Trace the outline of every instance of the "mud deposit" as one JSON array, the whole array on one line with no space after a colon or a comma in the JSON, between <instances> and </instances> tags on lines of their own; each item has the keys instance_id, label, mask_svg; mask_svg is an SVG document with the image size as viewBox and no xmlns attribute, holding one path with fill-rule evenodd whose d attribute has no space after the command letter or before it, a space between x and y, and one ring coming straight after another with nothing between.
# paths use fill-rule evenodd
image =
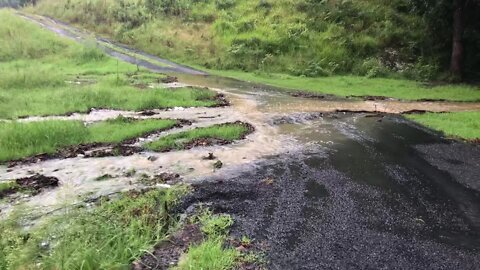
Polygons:
<instances>
[{"instance_id":1,"label":"mud deposit","mask_svg":"<svg viewBox=\"0 0 480 270\"><path fill-rule=\"evenodd\" d=\"M54 177L48 177L40 174L36 174L30 177L20 178L15 180L15 185L10 189L0 192L0 198L18 192L23 192L28 193L33 196L37 195L44 190L50 188L59 186L59 180Z\"/></svg>"},{"instance_id":2,"label":"mud deposit","mask_svg":"<svg viewBox=\"0 0 480 270\"><path fill-rule=\"evenodd\" d=\"M195 185L195 193L185 202L185 206L197 203L206 203L218 212L232 214L236 221L233 231L235 237L247 235L266 247L270 269L478 269L480 265L480 192L466 185L463 181L479 182L480 169L477 165L468 169L470 177L461 179L460 168L471 163L478 163L479 148L473 148L462 155L449 155L451 165L439 164L437 151L455 151L460 146L440 139L433 134L419 129L395 117L386 117L380 122L374 117L345 116L339 119L332 118L319 120L296 134L299 140L316 142L309 148L297 153L273 157L258 164L257 169L229 179L216 177ZM329 132L322 131L321 127L330 126ZM286 129L302 128L294 124Z\"/></svg>"}]
</instances>

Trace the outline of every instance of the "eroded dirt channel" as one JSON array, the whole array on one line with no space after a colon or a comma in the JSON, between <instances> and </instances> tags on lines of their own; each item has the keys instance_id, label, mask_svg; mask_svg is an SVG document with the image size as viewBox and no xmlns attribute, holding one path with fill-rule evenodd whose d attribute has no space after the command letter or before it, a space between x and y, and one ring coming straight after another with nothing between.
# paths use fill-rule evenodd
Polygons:
<instances>
[{"instance_id":1,"label":"eroded dirt channel","mask_svg":"<svg viewBox=\"0 0 480 270\"><path fill-rule=\"evenodd\" d=\"M395 113L417 110L452 111L479 109L476 103L425 103L392 101L363 101L336 99L323 100L296 98L267 87L211 76L174 74L183 84L207 86L224 94L233 106L217 108L177 108L166 111L155 111L153 115L145 116L138 112L94 111L87 115L78 114L48 118L74 119L92 122L113 118L119 115L140 118L174 118L191 120L192 125L154 135L159 136L197 127L227 122L242 121L253 125L257 131L233 145L202 147L190 150L166 153L141 152L125 157L119 157L55 159L10 167L0 165L0 180L28 177L36 173L60 179L59 187L28 198L18 199L43 212L54 211L66 200L79 201L125 190L141 188L142 184L126 173L133 168L138 173L153 175L167 172L179 174L183 180L192 184L196 190L182 203L184 210L198 203L208 204L217 212L232 214L235 220L232 234L239 237L246 235L253 239L254 248L266 252L270 269L480 269L480 146L445 140L438 134L410 122ZM211 151L226 165L222 169L213 171L211 162L201 158ZM107 181L94 181L104 174L115 176ZM37 117L21 121L41 121L45 119ZM11 205L3 204L2 211L7 212ZM141 143L153 138L141 138ZM337 112L347 110L358 112Z\"/></svg>"}]
</instances>

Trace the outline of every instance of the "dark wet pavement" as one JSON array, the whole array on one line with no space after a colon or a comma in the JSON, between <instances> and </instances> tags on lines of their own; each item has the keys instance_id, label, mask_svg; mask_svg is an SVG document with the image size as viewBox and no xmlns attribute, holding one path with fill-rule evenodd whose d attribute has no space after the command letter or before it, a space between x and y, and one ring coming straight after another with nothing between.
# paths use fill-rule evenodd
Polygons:
<instances>
[{"instance_id":1,"label":"dark wet pavement","mask_svg":"<svg viewBox=\"0 0 480 270\"><path fill-rule=\"evenodd\" d=\"M467 163L480 154L480 147L470 145L461 156L452 155L449 159L452 166L437 167L427 151L420 152L417 148L441 149L458 146L397 117L371 117L347 114L324 117L307 124L283 124L283 128L293 133L298 140L310 143L301 153L293 153L280 157L274 157L259 164L258 168L233 179L212 179L208 182L196 185L196 192L188 202L203 202L211 204L216 211L232 214L237 222L233 231L235 236L249 235L260 246L266 246L270 269L480 269L480 192L459 181L455 172L463 164L470 174L478 176L469 180L479 182L480 169Z\"/></svg>"}]
</instances>

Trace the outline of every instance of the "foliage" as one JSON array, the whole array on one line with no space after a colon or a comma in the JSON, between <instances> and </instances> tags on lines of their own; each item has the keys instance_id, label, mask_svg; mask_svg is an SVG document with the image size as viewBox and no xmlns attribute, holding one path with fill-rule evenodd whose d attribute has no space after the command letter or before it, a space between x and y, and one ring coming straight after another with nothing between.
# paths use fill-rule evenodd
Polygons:
<instances>
[{"instance_id":1,"label":"foliage","mask_svg":"<svg viewBox=\"0 0 480 270\"><path fill-rule=\"evenodd\" d=\"M102 199L94 209L80 208L71 210L52 218L47 222L31 229L27 232L23 230L21 225L22 219L14 216L0 223L0 230L4 236L0 240L0 269L113 269L128 268L131 263L154 245L166 237L170 230L176 226L177 218L169 214L168 209L177 203L179 199L186 191L186 187L176 187L171 189L159 190L152 190L145 193L132 192L123 194L117 199L112 200Z\"/></svg>"},{"instance_id":2,"label":"foliage","mask_svg":"<svg viewBox=\"0 0 480 270\"><path fill-rule=\"evenodd\" d=\"M315 77L333 74L354 74L372 77L383 77L393 73L403 74L407 77L422 80L434 78L445 66L450 50L450 24L451 1L415 0L382 1L378 0L280 0L276 1L254 0L239 1L225 0L163 0L131 1L93 0L88 2L76 0L42 0L36 11L81 24L92 29L115 37L123 42L129 43L149 52L188 63L216 69L237 69L247 71L261 70L267 72L278 72ZM471 26L466 33L468 57L467 69L471 72L479 72L478 28ZM124 1L129 3L129 12L145 14L149 19L130 25L138 19L120 19L114 16L108 16L110 10L123 10ZM106 24L92 24L91 16L102 17ZM87 8L91 5L102 7L92 10ZM91 12L98 15L85 15Z\"/></svg>"}]
</instances>

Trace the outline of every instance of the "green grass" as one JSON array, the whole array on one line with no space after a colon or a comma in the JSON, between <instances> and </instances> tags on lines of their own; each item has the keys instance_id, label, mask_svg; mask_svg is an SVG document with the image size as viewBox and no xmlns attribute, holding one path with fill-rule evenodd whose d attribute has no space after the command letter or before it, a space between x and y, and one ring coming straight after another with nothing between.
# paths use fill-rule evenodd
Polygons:
<instances>
[{"instance_id":1,"label":"green grass","mask_svg":"<svg viewBox=\"0 0 480 270\"><path fill-rule=\"evenodd\" d=\"M190 247L185 255L179 262L177 270L198 270L202 269L207 270L224 270L233 269L239 256L239 252L231 248L224 248L224 238L213 238L205 241L199 245L193 246Z\"/></svg>"},{"instance_id":2,"label":"green grass","mask_svg":"<svg viewBox=\"0 0 480 270\"><path fill-rule=\"evenodd\" d=\"M32 115L54 115L75 112L86 112L93 108L134 110L161 109L161 108L211 106L217 105L214 92L206 89L192 88L166 89L137 89L133 84L146 84L157 81L166 75L155 74L142 70L138 70L136 66L115 60L105 55L91 42L80 44L59 37L52 33L5 10L0 10L0 35L8 38L0 39L0 82L0 118L9 119ZM67 83L77 79L88 78L92 83L81 85Z\"/></svg>"},{"instance_id":3,"label":"green grass","mask_svg":"<svg viewBox=\"0 0 480 270\"><path fill-rule=\"evenodd\" d=\"M38 226L32 228L27 232L22 230L21 219L13 217L0 223L0 230L3 236L0 240L0 269L125 269L129 269L131 263L153 247L157 243L164 239L171 230L176 227L177 219L169 214L166 208L173 207L186 192L187 187L175 187L170 189L149 191L145 193L127 193L114 200L101 200L95 209L78 208L52 218ZM49 244L45 247L41 247L41 242Z\"/></svg>"},{"instance_id":4,"label":"green grass","mask_svg":"<svg viewBox=\"0 0 480 270\"><path fill-rule=\"evenodd\" d=\"M212 270L224 270L233 269L237 264L240 257L240 253L231 247L226 247L225 245L226 237L228 236L230 227L233 225L233 219L228 215L215 215L209 209L205 210L196 217L196 221L201 225L201 229L207 238L202 243L190 246L186 253L181 256L179 263L175 270L195 270L199 269Z\"/></svg>"},{"instance_id":5,"label":"green grass","mask_svg":"<svg viewBox=\"0 0 480 270\"><path fill-rule=\"evenodd\" d=\"M116 119L92 124L86 127L81 121L69 121L53 120L38 122L29 122L25 123L17 122L0 123L0 162L17 159L43 153L53 153L61 148L73 145L98 142L109 143L115 143L134 138L153 131L167 129L172 127L176 124L176 120L151 119L134 121L120 117Z\"/></svg>"},{"instance_id":6,"label":"green grass","mask_svg":"<svg viewBox=\"0 0 480 270\"><path fill-rule=\"evenodd\" d=\"M465 85L446 85L430 87L425 86L418 82L404 79L370 78L355 76L337 76L313 78L292 76L283 74L265 74L251 73L239 71L209 71L214 74L227 77L269 85L286 89L293 92L304 92L316 94L328 94L345 97L346 96L383 96L406 100L433 99L442 99L454 101L480 101L480 87Z\"/></svg>"},{"instance_id":7,"label":"green grass","mask_svg":"<svg viewBox=\"0 0 480 270\"><path fill-rule=\"evenodd\" d=\"M0 182L0 195L4 192L6 192L13 189L17 187L17 186L16 182L12 181L7 181L9 182Z\"/></svg>"},{"instance_id":8,"label":"green grass","mask_svg":"<svg viewBox=\"0 0 480 270\"><path fill-rule=\"evenodd\" d=\"M211 126L210 127L198 128L191 130L174 134L171 134L161 138L156 141L146 144L145 147L150 150L162 152L163 151L174 150L181 150L197 139L205 138L226 140L227 141L232 142L241 138L248 133L249 129L244 124L238 123L231 123L229 124L223 124Z\"/></svg>"},{"instance_id":9,"label":"green grass","mask_svg":"<svg viewBox=\"0 0 480 270\"><path fill-rule=\"evenodd\" d=\"M407 118L408 118L433 129L441 131L447 136L460 138L469 140L480 139L480 112L456 112L454 113L430 113L414 115L408 115Z\"/></svg>"}]
</instances>

